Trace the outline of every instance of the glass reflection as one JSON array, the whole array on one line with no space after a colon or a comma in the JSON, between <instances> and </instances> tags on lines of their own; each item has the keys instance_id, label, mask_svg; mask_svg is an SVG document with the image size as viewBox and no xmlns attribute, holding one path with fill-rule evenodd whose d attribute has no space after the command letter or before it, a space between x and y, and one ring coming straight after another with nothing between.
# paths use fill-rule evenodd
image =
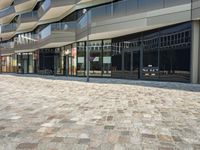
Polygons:
<instances>
[{"instance_id":1,"label":"glass reflection","mask_svg":"<svg viewBox=\"0 0 200 150\"><path fill-rule=\"evenodd\" d=\"M159 52L158 54L159 37L159 32L155 31L152 33L145 33L142 44L143 44L143 66L142 73L143 71L142 77L145 79L154 79L158 78L159 73L158 56Z\"/></svg>"},{"instance_id":2,"label":"glass reflection","mask_svg":"<svg viewBox=\"0 0 200 150\"><path fill-rule=\"evenodd\" d=\"M89 41L90 57L90 76L102 76L102 41L91 41L90 43Z\"/></svg>"},{"instance_id":3,"label":"glass reflection","mask_svg":"<svg viewBox=\"0 0 200 150\"><path fill-rule=\"evenodd\" d=\"M86 64L85 63L86 59L85 61L86 57L85 44L85 42L79 42L77 48L78 52L77 50L77 76L85 76L86 65L85 67Z\"/></svg>"},{"instance_id":4,"label":"glass reflection","mask_svg":"<svg viewBox=\"0 0 200 150\"><path fill-rule=\"evenodd\" d=\"M104 40L103 43L103 76L105 76L110 77L111 75L111 40Z\"/></svg>"},{"instance_id":5,"label":"glass reflection","mask_svg":"<svg viewBox=\"0 0 200 150\"><path fill-rule=\"evenodd\" d=\"M191 25L192 24L188 23L165 29L160 32L161 36L160 59L160 78L161 80L174 81L178 81L189 82L190 80L190 59L191 53L190 55L191 49L190 51L191 39Z\"/></svg>"}]
</instances>

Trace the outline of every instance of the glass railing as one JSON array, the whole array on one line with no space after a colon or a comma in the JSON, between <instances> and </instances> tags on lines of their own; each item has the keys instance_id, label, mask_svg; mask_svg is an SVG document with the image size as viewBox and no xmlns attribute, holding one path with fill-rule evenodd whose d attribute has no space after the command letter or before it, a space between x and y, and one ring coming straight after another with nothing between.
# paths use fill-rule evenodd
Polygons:
<instances>
[{"instance_id":1,"label":"glass railing","mask_svg":"<svg viewBox=\"0 0 200 150\"><path fill-rule=\"evenodd\" d=\"M34 11L26 13L20 15L17 22L19 24L22 22L27 22L31 21L36 20L38 19L38 15L37 11Z\"/></svg>"},{"instance_id":2,"label":"glass railing","mask_svg":"<svg viewBox=\"0 0 200 150\"><path fill-rule=\"evenodd\" d=\"M76 27L76 22L64 22L60 23L57 23L51 24L51 30L54 31L75 31Z\"/></svg>"},{"instance_id":3,"label":"glass railing","mask_svg":"<svg viewBox=\"0 0 200 150\"><path fill-rule=\"evenodd\" d=\"M16 23L12 23L7 25L2 25L1 29L1 33L12 32L16 30Z\"/></svg>"},{"instance_id":4,"label":"glass railing","mask_svg":"<svg viewBox=\"0 0 200 150\"><path fill-rule=\"evenodd\" d=\"M15 44L15 42L13 41L9 42L4 42L0 43L0 48L6 49L13 48L14 48Z\"/></svg>"},{"instance_id":5,"label":"glass railing","mask_svg":"<svg viewBox=\"0 0 200 150\"><path fill-rule=\"evenodd\" d=\"M26 33L28 34L20 34L14 39L16 40L14 40L16 45L24 45L28 44L35 43L39 42L39 38L38 34Z\"/></svg>"},{"instance_id":6,"label":"glass railing","mask_svg":"<svg viewBox=\"0 0 200 150\"><path fill-rule=\"evenodd\" d=\"M77 22L78 22L78 29L82 29L86 27L88 23L87 16L88 18L88 19L90 18L86 15L88 14L86 14L80 18Z\"/></svg>"},{"instance_id":7,"label":"glass railing","mask_svg":"<svg viewBox=\"0 0 200 150\"><path fill-rule=\"evenodd\" d=\"M39 35L39 39L41 39L41 40L46 38L47 37L51 35L51 25L49 25L46 27L41 31L40 31L38 35Z\"/></svg>"},{"instance_id":8,"label":"glass railing","mask_svg":"<svg viewBox=\"0 0 200 150\"><path fill-rule=\"evenodd\" d=\"M152 10L160 9L178 5L183 4L191 3L191 0L168 0L170 1L162 0L150 0L152 1L146 0L123 0L125 1L121 1L111 4L109 4L93 8L89 10L76 22L59 23L55 23L51 24L46 27L31 39L36 39L37 42L46 38L52 34L52 32L59 31L73 31L77 30L78 32L79 33L86 29L87 25L97 22L97 21L108 20L112 18L115 18L127 16L133 14L135 14ZM48 0L43 3L42 9L47 10L51 3L51 0ZM2 30L3 32L12 30L13 29L13 25L10 25L6 26L2 26ZM36 12L31 13L23 14L24 18L28 18L32 17L36 15ZM22 43L18 42L20 44L24 43L22 41Z\"/></svg>"},{"instance_id":9,"label":"glass railing","mask_svg":"<svg viewBox=\"0 0 200 150\"><path fill-rule=\"evenodd\" d=\"M2 42L0 43L0 47L4 49L16 48L18 46L27 45L34 44L39 42L39 39L38 34L35 34L27 33L25 34L20 34L16 36L18 37L16 37L11 41L6 42Z\"/></svg>"},{"instance_id":10,"label":"glass railing","mask_svg":"<svg viewBox=\"0 0 200 150\"><path fill-rule=\"evenodd\" d=\"M42 3L41 7L43 10L44 11L45 11L49 8L51 4L51 0L45 0L43 4Z\"/></svg>"},{"instance_id":11,"label":"glass railing","mask_svg":"<svg viewBox=\"0 0 200 150\"><path fill-rule=\"evenodd\" d=\"M37 18L38 14L37 16L37 11L34 11L26 13L20 15L21 18L23 19L36 18Z\"/></svg>"},{"instance_id":12,"label":"glass railing","mask_svg":"<svg viewBox=\"0 0 200 150\"><path fill-rule=\"evenodd\" d=\"M75 31L76 27L76 22L63 22L61 23L55 23L51 24L46 27L41 31L39 33L39 39L43 40L44 39L49 36L50 36L53 31Z\"/></svg>"},{"instance_id":13,"label":"glass railing","mask_svg":"<svg viewBox=\"0 0 200 150\"><path fill-rule=\"evenodd\" d=\"M42 41L46 38L52 34L52 32L61 31L66 32L64 31L75 32L76 28L76 22L63 22L61 23L54 23L49 25L42 30L37 34L28 33L22 34L17 35L14 39L13 41L5 42L0 44L1 47L4 48L20 48L20 46L32 44L41 42Z\"/></svg>"},{"instance_id":14,"label":"glass railing","mask_svg":"<svg viewBox=\"0 0 200 150\"><path fill-rule=\"evenodd\" d=\"M15 11L14 6L9 6L9 7L2 10L0 10L0 17L4 17L10 14L15 13Z\"/></svg>"},{"instance_id":15,"label":"glass railing","mask_svg":"<svg viewBox=\"0 0 200 150\"><path fill-rule=\"evenodd\" d=\"M128 15L140 13L153 10L165 8L179 5L184 4L191 3L191 0L168 0L170 1L162 0L123 0L125 1L120 1L112 4L104 5L94 8L91 9L91 20L94 21L102 20L111 18L115 18L124 16L128 16Z\"/></svg>"},{"instance_id":16,"label":"glass railing","mask_svg":"<svg viewBox=\"0 0 200 150\"><path fill-rule=\"evenodd\" d=\"M14 0L14 5L16 5L26 2L28 0Z\"/></svg>"}]
</instances>

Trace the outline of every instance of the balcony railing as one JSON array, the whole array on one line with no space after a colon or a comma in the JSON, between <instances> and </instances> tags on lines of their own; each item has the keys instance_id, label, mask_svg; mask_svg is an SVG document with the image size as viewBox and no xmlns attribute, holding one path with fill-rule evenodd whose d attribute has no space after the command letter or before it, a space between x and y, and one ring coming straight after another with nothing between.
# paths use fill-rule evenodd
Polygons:
<instances>
[{"instance_id":1,"label":"balcony railing","mask_svg":"<svg viewBox=\"0 0 200 150\"><path fill-rule=\"evenodd\" d=\"M44 11L45 11L49 8L51 4L51 0L45 0L43 4L42 3L41 7L43 10Z\"/></svg>"},{"instance_id":2,"label":"balcony railing","mask_svg":"<svg viewBox=\"0 0 200 150\"><path fill-rule=\"evenodd\" d=\"M34 11L26 13L20 15L17 22L19 26L20 23L28 22L37 21L38 20L38 16L37 11Z\"/></svg>"},{"instance_id":3,"label":"balcony railing","mask_svg":"<svg viewBox=\"0 0 200 150\"><path fill-rule=\"evenodd\" d=\"M42 42L44 40L53 33L59 32L61 31L67 34L67 32L74 32L75 34L76 26L76 22L70 22L64 23L64 22L62 23L54 23L50 25L49 25L37 34L28 33L26 34L20 34L16 37L15 37L13 41L5 42L0 44L1 47L4 48L21 48L26 45L34 44Z\"/></svg>"},{"instance_id":4,"label":"balcony railing","mask_svg":"<svg viewBox=\"0 0 200 150\"><path fill-rule=\"evenodd\" d=\"M14 6L11 6L2 10L0 10L0 18L7 16L13 13L15 13L15 11Z\"/></svg>"},{"instance_id":5,"label":"balcony railing","mask_svg":"<svg viewBox=\"0 0 200 150\"><path fill-rule=\"evenodd\" d=\"M51 24L46 27L36 35L33 36L35 37L30 37L30 39L34 39L31 41L35 41L39 42L43 40L49 36L54 32L61 31L73 32L78 31L78 33L80 33L84 31L86 31L87 27L93 23L97 22L101 22L103 20L109 20L115 18L123 17L131 15L145 12L153 10L161 9L179 5L184 4L190 4L192 0L175 0L171 1L165 0L150 0L152 1L146 0L123 0L125 1L121 1L111 4L109 4L97 7L91 9L76 22L59 23L55 23ZM50 3L54 0L47 0L47 2L46 0L41 8L44 10L47 10L51 4ZM31 18L35 16L37 16L35 11L33 14L28 13L26 14L21 15L21 18ZM11 28L8 24L8 27L2 26L2 30L3 32L12 30L11 29ZM19 41L17 45L24 44L24 42L20 43ZM192 1L196 1L198 0L194 0Z\"/></svg>"},{"instance_id":6,"label":"balcony railing","mask_svg":"<svg viewBox=\"0 0 200 150\"><path fill-rule=\"evenodd\" d=\"M16 31L17 25L16 27L16 23L10 23L12 24L4 25L1 27L1 33L13 32Z\"/></svg>"},{"instance_id":7,"label":"balcony railing","mask_svg":"<svg viewBox=\"0 0 200 150\"><path fill-rule=\"evenodd\" d=\"M14 0L14 5L18 5L23 3L28 1L26 0Z\"/></svg>"},{"instance_id":8,"label":"balcony railing","mask_svg":"<svg viewBox=\"0 0 200 150\"><path fill-rule=\"evenodd\" d=\"M6 49L13 48L14 48L15 44L15 42L13 41L9 42L3 42L0 44L0 48Z\"/></svg>"},{"instance_id":9,"label":"balcony railing","mask_svg":"<svg viewBox=\"0 0 200 150\"><path fill-rule=\"evenodd\" d=\"M38 11L38 15L39 17L43 16L45 12L47 12L48 9L52 6L52 7L56 7L68 5L72 5L77 3L81 0L45 0L43 4L41 6Z\"/></svg>"},{"instance_id":10,"label":"balcony railing","mask_svg":"<svg viewBox=\"0 0 200 150\"><path fill-rule=\"evenodd\" d=\"M42 40L51 35L52 32L59 31L75 32L76 26L76 22L70 22L64 23L65 22L61 23L54 23L49 25L45 28L39 33L39 39L40 39Z\"/></svg>"},{"instance_id":11,"label":"balcony railing","mask_svg":"<svg viewBox=\"0 0 200 150\"><path fill-rule=\"evenodd\" d=\"M63 22L61 23L57 23L51 24L52 31L75 31L76 27L76 22Z\"/></svg>"},{"instance_id":12,"label":"balcony railing","mask_svg":"<svg viewBox=\"0 0 200 150\"><path fill-rule=\"evenodd\" d=\"M114 18L136 14L153 10L161 9L184 4L190 4L191 2L191 0L175 0L171 1L163 0L123 0L125 1L120 1L115 3L101 6L94 8L91 9L91 20L94 21L102 20L112 18Z\"/></svg>"}]
</instances>

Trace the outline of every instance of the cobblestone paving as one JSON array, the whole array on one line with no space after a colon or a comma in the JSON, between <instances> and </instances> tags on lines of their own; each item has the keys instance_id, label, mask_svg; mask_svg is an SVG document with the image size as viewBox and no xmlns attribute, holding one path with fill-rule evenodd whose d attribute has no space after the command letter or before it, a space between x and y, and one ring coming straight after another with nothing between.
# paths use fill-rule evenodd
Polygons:
<instances>
[{"instance_id":1,"label":"cobblestone paving","mask_svg":"<svg viewBox=\"0 0 200 150\"><path fill-rule=\"evenodd\" d=\"M41 78L38 76L26 76L0 75L0 150L59 150L124 150L128 149L133 150L200 150L200 85L183 84L179 83L153 82L106 79L92 79L91 83L81 82L86 79L76 78L70 78L67 80L63 77L47 77Z\"/></svg>"}]
</instances>

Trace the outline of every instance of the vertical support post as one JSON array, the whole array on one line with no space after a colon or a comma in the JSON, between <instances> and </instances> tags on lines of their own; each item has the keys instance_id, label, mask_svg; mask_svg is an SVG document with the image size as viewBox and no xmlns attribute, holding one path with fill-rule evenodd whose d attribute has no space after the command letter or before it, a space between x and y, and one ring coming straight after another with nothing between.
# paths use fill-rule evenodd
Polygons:
<instances>
[{"instance_id":1,"label":"vertical support post","mask_svg":"<svg viewBox=\"0 0 200 150\"><path fill-rule=\"evenodd\" d=\"M199 59L200 52L199 48L200 34L200 25L199 21L192 21L192 43L191 58L191 83L195 84L199 83L199 66L200 68Z\"/></svg>"},{"instance_id":2,"label":"vertical support post","mask_svg":"<svg viewBox=\"0 0 200 150\"><path fill-rule=\"evenodd\" d=\"M87 35L86 50L86 63L87 77L87 81L88 83L90 79L89 78L90 63L90 58L89 43L89 30L88 32L89 28L89 16L88 11L86 11L87 19Z\"/></svg>"},{"instance_id":3,"label":"vertical support post","mask_svg":"<svg viewBox=\"0 0 200 150\"><path fill-rule=\"evenodd\" d=\"M122 66L121 67L123 78L125 78L125 73L124 75L125 69L124 70L125 67L125 63L124 62L125 58L124 47L123 48L124 44L123 42L119 42L119 52L121 52L122 56L122 63L121 61Z\"/></svg>"},{"instance_id":4,"label":"vertical support post","mask_svg":"<svg viewBox=\"0 0 200 150\"><path fill-rule=\"evenodd\" d=\"M143 79L143 41L141 38L140 41L141 39L140 44L140 77L138 78Z\"/></svg>"},{"instance_id":5,"label":"vertical support post","mask_svg":"<svg viewBox=\"0 0 200 150\"><path fill-rule=\"evenodd\" d=\"M0 73L2 73L2 61L1 50L0 51Z\"/></svg>"}]
</instances>

